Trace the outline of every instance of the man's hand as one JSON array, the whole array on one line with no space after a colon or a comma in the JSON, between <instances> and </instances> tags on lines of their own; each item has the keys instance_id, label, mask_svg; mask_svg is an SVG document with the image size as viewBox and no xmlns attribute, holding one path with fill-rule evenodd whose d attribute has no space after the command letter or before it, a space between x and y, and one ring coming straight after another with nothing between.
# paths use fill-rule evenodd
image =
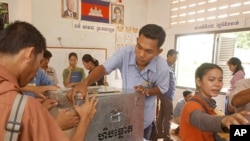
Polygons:
<instances>
[{"instance_id":1,"label":"man's hand","mask_svg":"<svg viewBox=\"0 0 250 141\"><path fill-rule=\"evenodd\" d=\"M76 94L79 93L81 93L80 99L84 99L86 94L87 94L88 90L88 86L86 81L84 81L80 83L70 90L67 94L67 98L74 104L75 104L75 99L74 99Z\"/></svg>"},{"instance_id":2,"label":"man's hand","mask_svg":"<svg viewBox=\"0 0 250 141\"><path fill-rule=\"evenodd\" d=\"M59 110L59 112L55 120L56 120L56 121L58 125L62 130L66 130L74 127L77 126L80 120L80 118L78 114L73 110L71 110L67 108Z\"/></svg>"},{"instance_id":3,"label":"man's hand","mask_svg":"<svg viewBox=\"0 0 250 141\"><path fill-rule=\"evenodd\" d=\"M83 105L79 106L74 106L75 111L78 113L81 119L84 118L87 120L91 120L93 118L96 111L96 106L98 102L97 98L96 100L96 96L95 94L92 98L88 98L88 94L86 94L85 99L85 101Z\"/></svg>"},{"instance_id":4,"label":"man's hand","mask_svg":"<svg viewBox=\"0 0 250 141\"><path fill-rule=\"evenodd\" d=\"M141 85L137 86L134 86L135 91L139 93L143 94L147 96L149 96L149 92L148 88L146 88Z\"/></svg>"},{"instance_id":5,"label":"man's hand","mask_svg":"<svg viewBox=\"0 0 250 141\"><path fill-rule=\"evenodd\" d=\"M46 95L45 97L44 92L49 91L53 91L54 89L54 91L58 89L58 87L56 86L34 86L34 91L33 91L36 95L36 96L40 97L44 99L46 99Z\"/></svg>"},{"instance_id":6,"label":"man's hand","mask_svg":"<svg viewBox=\"0 0 250 141\"><path fill-rule=\"evenodd\" d=\"M43 101L42 104L47 110L49 110L54 107L58 105L58 102L56 100L52 99L47 99Z\"/></svg>"}]
</instances>

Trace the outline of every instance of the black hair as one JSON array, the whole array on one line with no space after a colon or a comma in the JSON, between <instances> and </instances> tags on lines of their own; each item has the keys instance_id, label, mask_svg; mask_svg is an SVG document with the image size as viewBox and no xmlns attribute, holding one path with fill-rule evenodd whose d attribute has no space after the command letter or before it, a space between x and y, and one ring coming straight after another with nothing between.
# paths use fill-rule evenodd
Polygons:
<instances>
[{"instance_id":1,"label":"black hair","mask_svg":"<svg viewBox=\"0 0 250 141\"><path fill-rule=\"evenodd\" d=\"M53 56L52 55L50 51L46 50L45 51L43 55L44 58L49 59Z\"/></svg>"},{"instance_id":2,"label":"black hair","mask_svg":"<svg viewBox=\"0 0 250 141\"><path fill-rule=\"evenodd\" d=\"M240 59L236 57L234 57L230 58L227 62L228 66L229 64L232 65L236 66L236 68L234 72L233 71L233 75L237 72L241 70L242 70L245 74L244 69L243 67Z\"/></svg>"},{"instance_id":3,"label":"black hair","mask_svg":"<svg viewBox=\"0 0 250 141\"><path fill-rule=\"evenodd\" d=\"M186 91L183 91L183 97L185 97L190 94L192 94L192 91L188 90L184 90Z\"/></svg>"},{"instance_id":4,"label":"black hair","mask_svg":"<svg viewBox=\"0 0 250 141\"><path fill-rule=\"evenodd\" d=\"M210 63L204 63L202 64L196 69L195 74L195 81L198 77L201 81L203 77L205 75L206 75L207 72L213 69L219 69L223 74L223 70L218 65ZM198 88L197 83L196 85L197 90Z\"/></svg>"},{"instance_id":5,"label":"black hair","mask_svg":"<svg viewBox=\"0 0 250 141\"><path fill-rule=\"evenodd\" d=\"M140 29L139 34L139 36L143 34L146 37L152 39L154 39L158 40L158 48L160 48L164 42L165 40L166 34L162 27L155 24L148 24L144 26Z\"/></svg>"},{"instance_id":6,"label":"black hair","mask_svg":"<svg viewBox=\"0 0 250 141\"><path fill-rule=\"evenodd\" d=\"M167 52L167 56L177 55L178 53L176 50L172 49L171 49Z\"/></svg>"},{"instance_id":7,"label":"black hair","mask_svg":"<svg viewBox=\"0 0 250 141\"><path fill-rule=\"evenodd\" d=\"M99 64L98 60L94 58L89 54L85 54L84 56L83 54L82 61L89 63L87 62L91 62L96 66L100 65Z\"/></svg>"},{"instance_id":8,"label":"black hair","mask_svg":"<svg viewBox=\"0 0 250 141\"><path fill-rule=\"evenodd\" d=\"M78 57L76 53L75 52L71 52L68 56L68 60L69 59L73 56L77 57L75 58L78 59Z\"/></svg>"},{"instance_id":9,"label":"black hair","mask_svg":"<svg viewBox=\"0 0 250 141\"><path fill-rule=\"evenodd\" d=\"M26 22L17 21L15 22L10 24L8 27L3 30L2 31L0 35L0 52L3 53L13 55L17 54L19 51L25 48L30 47L34 47L34 53L35 57L36 55L45 51L46 47L46 41L42 34L32 25Z\"/></svg>"}]
</instances>

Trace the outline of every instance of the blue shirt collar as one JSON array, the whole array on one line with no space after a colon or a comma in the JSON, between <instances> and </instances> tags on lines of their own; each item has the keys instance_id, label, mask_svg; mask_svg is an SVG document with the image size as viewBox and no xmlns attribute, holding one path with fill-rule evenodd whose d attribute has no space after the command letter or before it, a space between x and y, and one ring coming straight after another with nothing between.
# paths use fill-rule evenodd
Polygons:
<instances>
[{"instance_id":1,"label":"blue shirt collar","mask_svg":"<svg viewBox=\"0 0 250 141\"><path fill-rule=\"evenodd\" d=\"M155 56L149 63L143 71L142 74L148 71L149 70L153 72L156 72L157 67L156 63L157 65L156 61L157 63L158 56ZM135 51L134 49L134 53L131 54L129 60L129 65L134 65L136 67L137 66L136 63L136 58Z\"/></svg>"}]
</instances>

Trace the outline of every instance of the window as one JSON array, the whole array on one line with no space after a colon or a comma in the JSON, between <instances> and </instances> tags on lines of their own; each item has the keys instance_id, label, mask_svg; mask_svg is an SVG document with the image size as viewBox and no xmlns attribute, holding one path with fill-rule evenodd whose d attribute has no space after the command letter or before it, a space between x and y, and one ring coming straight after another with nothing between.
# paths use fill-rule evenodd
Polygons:
<instances>
[{"instance_id":1,"label":"window","mask_svg":"<svg viewBox=\"0 0 250 141\"><path fill-rule=\"evenodd\" d=\"M223 80L224 84L222 92L225 92L229 86L229 80L230 82L232 71L231 73L226 63L229 58L235 56L233 57L238 57L241 61L244 68L245 74L246 72L245 79L250 77L250 61L249 57L250 51L250 31L245 31L243 32L238 32L222 33L214 34L216 33L207 34L185 35L177 37L176 48L179 53L178 58L176 64L176 74L177 86L182 87L195 88L195 71L197 67L201 64L205 62L214 63L218 65L222 68L224 73Z\"/></svg>"},{"instance_id":2,"label":"window","mask_svg":"<svg viewBox=\"0 0 250 141\"><path fill-rule=\"evenodd\" d=\"M177 38L177 49L179 53L176 65L176 71L177 86L188 87L195 88L194 76L195 70L201 63L206 62L212 62L214 35L212 34L201 34L197 35L193 35L181 36Z\"/></svg>"}]
</instances>

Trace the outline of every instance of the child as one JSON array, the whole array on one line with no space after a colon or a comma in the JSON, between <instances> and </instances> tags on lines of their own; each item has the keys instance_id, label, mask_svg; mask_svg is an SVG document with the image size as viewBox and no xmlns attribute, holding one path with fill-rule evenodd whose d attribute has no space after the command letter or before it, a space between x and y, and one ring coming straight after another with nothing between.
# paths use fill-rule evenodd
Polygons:
<instances>
[{"instance_id":1,"label":"child","mask_svg":"<svg viewBox=\"0 0 250 141\"><path fill-rule=\"evenodd\" d=\"M248 124L248 120L244 117L250 114L250 112L245 111L231 115L227 116L220 116L216 114L215 110L216 106L216 102L211 97L217 97L223 85L223 73L222 69L218 66L214 64L208 63L203 63L197 69L195 73L196 93L191 101L187 102L183 109L181 114L180 125L180 136L182 141L195 141L193 140L202 141L206 141L225 140L218 136L217 132L228 132L231 124Z\"/></svg>"}]
</instances>

